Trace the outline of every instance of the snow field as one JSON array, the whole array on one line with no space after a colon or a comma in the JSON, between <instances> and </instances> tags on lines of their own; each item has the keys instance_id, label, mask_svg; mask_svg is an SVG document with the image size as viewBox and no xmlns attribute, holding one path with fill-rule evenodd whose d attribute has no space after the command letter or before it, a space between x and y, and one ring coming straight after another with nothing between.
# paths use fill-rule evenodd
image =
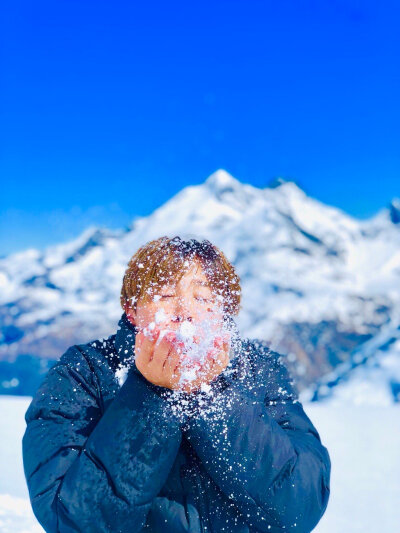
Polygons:
<instances>
[{"instance_id":1,"label":"snow field","mask_svg":"<svg viewBox=\"0 0 400 533\"><path fill-rule=\"evenodd\" d=\"M327 509L318 526L313 530L317 533L336 533L341 531L351 533L395 533L400 523L400 406L338 406L303 403L303 407L320 434L322 442L328 449L332 461L331 494ZM0 396L0 424L2 437L0 443L0 532L5 533L39 533L44 532L33 515L29 501L22 463L22 437L25 430L24 415L31 401L31 397Z\"/></svg>"}]
</instances>

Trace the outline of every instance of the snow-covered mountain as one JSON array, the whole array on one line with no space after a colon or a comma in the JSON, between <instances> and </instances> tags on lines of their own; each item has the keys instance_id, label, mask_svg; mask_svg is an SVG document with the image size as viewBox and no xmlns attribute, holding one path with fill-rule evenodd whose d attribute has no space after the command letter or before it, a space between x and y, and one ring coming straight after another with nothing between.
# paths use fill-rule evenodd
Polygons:
<instances>
[{"instance_id":1,"label":"snow-covered mountain","mask_svg":"<svg viewBox=\"0 0 400 533\"><path fill-rule=\"evenodd\" d=\"M148 216L135 219L127 230L115 231L92 227L72 242L49 247L43 252L31 249L0 259L0 308L1 332L0 360L5 363L25 356L24 365L36 359L57 359L68 346L108 336L115 331L120 314L119 297L123 274L130 258L140 245L161 235L206 238L221 248L234 265L241 279L243 291L242 309L237 321L243 335L265 339L276 350L282 353L297 380L299 391L312 386L323 376L338 368L380 333L387 323L397 328L400 305L400 200L395 200L371 219L362 221L310 197L292 181L276 180L264 189L242 183L223 170L218 170L201 185L186 187ZM7 391L17 390L19 385L12 376L12 366L7 366Z\"/></svg>"},{"instance_id":2,"label":"snow-covered mountain","mask_svg":"<svg viewBox=\"0 0 400 533\"><path fill-rule=\"evenodd\" d=\"M392 317L390 321L381 328L380 332L369 340L361 344L350 356L348 360L340 364L314 384L302 391L301 397L302 401L317 401L336 406L352 404L358 406L387 406L395 402L400 404L400 334L399 317Z\"/></svg>"}]
</instances>

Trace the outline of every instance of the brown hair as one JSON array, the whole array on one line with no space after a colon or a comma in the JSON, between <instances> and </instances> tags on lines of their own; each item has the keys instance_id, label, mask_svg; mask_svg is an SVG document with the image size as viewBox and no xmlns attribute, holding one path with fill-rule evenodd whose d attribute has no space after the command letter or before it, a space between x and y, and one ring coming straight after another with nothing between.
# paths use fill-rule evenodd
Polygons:
<instances>
[{"instance_id":1,"label":"brown hair","mask_svg":"<svg viewBox=\"0 0 400 533\"><path fill-rule=\"evenodd\" d=\"M241 290L239 277L236 273L233 266L226 258L223 252L206 239L201 242L195 239L183 240L178 236L171 238L163 236L140 247L130 260L124 275L120 299L121 305L125 312L132 306L135 311L138 300L148 300L154 292L167 282L178 282L195 258L199 260L214 294L222 296L224 312L231 315L238 315L240 308Z\"/></svg>"}]
</instances>

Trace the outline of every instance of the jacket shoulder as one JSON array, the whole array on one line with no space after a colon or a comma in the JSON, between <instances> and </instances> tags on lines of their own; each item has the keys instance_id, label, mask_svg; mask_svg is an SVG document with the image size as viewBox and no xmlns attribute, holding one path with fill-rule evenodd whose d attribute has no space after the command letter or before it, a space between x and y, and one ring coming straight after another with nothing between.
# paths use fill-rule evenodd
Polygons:
<instances>
[{"instance_id":1,"label":"jacket shoulder","mask_svg":"<svg viewBox=\"0 0 400 533\"><path fill-rule=\"evenodd\" d=\"M245 353L254 363L263 364L273 368L278 367L285 367L283 355L276 351L271 349L265 340L260 339L256 338L242 338L242 345Z\"/></svg>"},{"instance_id":2,"label":"jacket shoulder","mask_svg":"<svg viewBox=\"0 0 400 533\"><path fill-rule=\"evenodd\" d=\"M270 402L278 401L298 401L299 394L292 375L286 365L284 356L280 353L271 349L265 340L259 339L249 339L247 338L242 340L246 352L249 358L257 379L265 385L267 396Z\"/></svg>"},{"instance_id":3,"label":"jacket shoulder","mask_svg":"<svg viewBox=\"0 0 400 533\"><path fill-rule=\"evenodd\" d=\"M68 417L71 410L75 413L75 406L79 405L82 412L84 411L83 406L89 406L99 412L104 412L106 403L113 397L118 388L118 384L104 356L103 340L97 340L84 344L71 345L61 356L57 362L49 369L34 396L25 414L27 424L38 417L53 417L63 409L64 417ZM98 417L93 414L92 419Z\"/></svg>"},{"instance_id":4,"label":"jacket shoulder","mask_svg":"<svg viewBox=\"0 0 400 533\"><path fill-rule=\"evenodd\" d=\"M52 368L51 370L59 370L64 369L68 371L74 371L86 378L95 371L96 363L99 356L93 348L88 344L81 344L71 345L61 356Z\"/></svg>"},{"instance_id":5,"label":"jacket shoulder","mask_svg":"<svg viewBox=\"0 0 400 533\"><path fill-rule=\"evenodd\" d=\"M114 371L118 367L119 359L114 347L115 333L107 338L100 339L96 339L86 343L78 344L72 346L61 356L60 361L65 364L69 364L77 358L82 358L85 362L87 367L93 372L104 366L109 367Z\"/></svg>"},{"instance_id":6,"label":"jacket shoulder","mask_svg":"<svg viewBox=\"0 0 400 533\"><path fill-rule=\"evenodd\" d=\"M101 390L104 373L109 373L111 365L109 361L112 358L107 359L106 355L113 345L111 338L104 340L96 340L85 343L72 345L64 352L56 363L52 366L48 372L45 380L49 381L53 375L59 375L68 376L73 380L86 384L87 390L97 397Z\"/></svg>"}]
</instances>

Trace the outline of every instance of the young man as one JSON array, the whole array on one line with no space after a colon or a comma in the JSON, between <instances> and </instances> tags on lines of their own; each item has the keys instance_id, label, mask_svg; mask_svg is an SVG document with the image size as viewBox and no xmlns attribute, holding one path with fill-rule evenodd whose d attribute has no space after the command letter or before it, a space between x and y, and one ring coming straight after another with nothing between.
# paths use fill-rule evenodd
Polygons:
<instances>
[{"instance_id":1,"label":"young man","mask_svg":"<svg viewBox=\"0 0 400 533\"><path fill-rule=\"evenodd\" d=\"M209 242L163 237L141 247L130 260L123 280L121 303L124 310L117 333L107 339L70 347L48 373L26 412L27 427L23 440L24 465L33 511L47 532L122 532L192 533L311 532L322 516L328 504L331 464L327 449L322 445L318 432L305 413L278 354L259 341L241 338L233 318L239 312L241 291L238 276L221 251Z\"/></svg>"}]
</instances>

